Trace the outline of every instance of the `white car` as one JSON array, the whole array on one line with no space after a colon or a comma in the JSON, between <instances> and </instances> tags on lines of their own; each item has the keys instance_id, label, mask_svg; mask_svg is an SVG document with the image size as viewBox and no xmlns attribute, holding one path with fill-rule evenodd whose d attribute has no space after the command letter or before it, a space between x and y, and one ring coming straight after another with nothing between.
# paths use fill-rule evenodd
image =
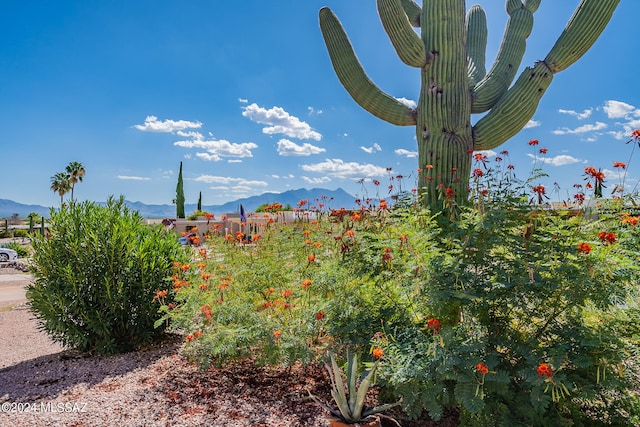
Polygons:
<instances>
[{"instance_id":1,"label":"white car","mask_svg":"<svg viewBox=\"0 0 640 427\"><path fill-rule=\"evenodd\" d=\"M6 262L12 260L18 259L18 253L14 250L7 248L0 248L0 262Z\"/></svg>"}]
</instances>

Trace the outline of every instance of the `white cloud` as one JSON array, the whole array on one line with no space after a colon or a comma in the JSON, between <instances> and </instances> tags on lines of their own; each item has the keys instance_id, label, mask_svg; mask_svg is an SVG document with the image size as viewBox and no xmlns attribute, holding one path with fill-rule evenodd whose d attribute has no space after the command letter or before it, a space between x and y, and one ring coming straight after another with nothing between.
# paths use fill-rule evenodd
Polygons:
<instances>
[{"instance_id":1,"label":"white cloud","mask_svg":"<svg viewBox=\"0 0 640 427\"><path fill-rule=\"evenodd\" d=\"M395 154L409 158L413 158L418 157L418 154L420 154L416 151L411 151L404 149L397 149L393 151L395 152Z\"/></svg>"},{"instance_id":2,"label":"white cloud","mask_svg":"<svg viewBox=\"0 0 640 427\"><path fill-rule=\"evenodd\" d=\"M287 139L282 139L277 142L277 151L279 155L284 156L308 156L314 154L318 154L326 151L326 149L319 147L313 145L309 143L305 143L301 145L299 145Z\"/></svg>"},{"instance_id":3,"label":"white cloud","mask_svg":"<svg viewBox=\"0 0 640 427\"><path fill-rule=\"evenodd\" d=\"M552 165L553 166L560 166L577 163L581 162L581 160L576 158L569 155L560 155L553 157L541 157L535 156L531 154L526 154L530 157L537 161L543 162L543 163Z\"/></svg>"},{"instance_id":4,"label":"white cloud","mask_svg":"<svg viewBox=\"0 0 640 427\"><path fill-rule=\"evenodd\" d=\"M243 161L244 160L236 159L230 159L226 161L228 162L226 163L242 163Z\"/></svg>"},{"instance_id":5,"label":"white cloud","mask_svg":"<svg viewBox=\"0 0 640 427\"><path fill-rule=\"evenodd\" d=\"M402 97L400 98L395 98L396 100L410 108L416 108L417 106L417 105L416 101Z\"/></svg>"},{"instance_id":6,"label":"white cloud","mask_svg":"<svg viewBox=\"0 0 640 427\"><path fill-rule=\"evenodd\" d=\"M606 124L601 122L597 122L594 124L590 124L584 125L574 129L564 128L552 131L552 133L557 135L572 134L581 134L594 131L602 130L607 128Z\"/></svg>"},{"instance_id":7,"label":"white cloud","mask_svg":"<svg viewBox=\"0 0 640 427\"><path fill-rule=\"evenodd\" d=\"M195 139L203 139L204 137L202 133L195 131L184 131L180 130L176 132L177 135L183 137Z\"/></svg>"},{"instance_id":8,"label":"white cloud","mask_svg":"<svg viewBox=\"0 0 640 427\"><path fill-rule=\"evenodd\" d=\"M309 115L319 115L323 114L323 110L319 109L320 110L315 110L312 106L308 106Z\"/></svg>"},{"instance_id":9,"label":"white cloud","mask_svg":"<svg viewBox=\"0 0 640 427\"><path fill-rule=\"evenodd\" d=\"M527 123L524 127L524 129L527 129L537 127L541 125L542 124L538 121L532 119L527 122Z\"/></svg>"},{"instance_id":10,"label":"white cloud","mask_svg":"<svg viewBox=\"0 0 640 427\"><path fill-rule=\"evenodd\" d=\"M117 178L123 180L129 180L144 181L148 181L152 179L148 177L130 176L118 175Z\"/></svg>"},{"instance_id":11,"label":"white cloud","mask_svg":"<svg viewBox=\"0 0 640 427\"><path fill-rule=\"evenodd\" d=\"M160 122L157 117L151 115L146 117L145 121L143 125L134 125L134 128L142 131L155 132L162 132L171 133L185 129L196 128L201 128L203 123L183 120L176 121L168 119Z\"/></svg>"},{"instance_id":12,"label":"white cloud","mask_svg":"<svg viewBox=\"0 0 640 427\"><path fill-rule=\"evenodd\" d=\"M248 103L248 99L240 98L238 98L238 101L241 103L246 103L244 104Z\"/></svg>"},{"instance_id":13,"label":"white cloud","mask_svg":"<svg viewBox=\"0 0 640 427\"><path fill-rule=\"evenodd\" d=\"M242 178L227 177L207 175L202 175L192 180L199 182L203 182L209 184L219 184L236 186L253 187L257 186L264 187L268 186L268 183L264 181L253 180L249 180Z\"/></svg>"},{"instance_id":14,"label":"white cloud","mask_svg":"<svg viewBox=\"0 0 640 427\"><path fill-rule=\"evenodd\" d=\"M495 156L497 154L495 151L491 150L480 150L478 151L474 151L473 155L477 154L481 154L487 157L488 158Z\"/></svg>"},{"instance_id":15,"label":"white cloud","mask_svg":"<svg viewBox=\"0 0 640 427\"><path fill-rule=\"evenodd\" d=\"M328 159L324 162L313 164L306 164L301 166L303 170L310 172L323 173L335 178L350 179L375 176L377 177L386 175L386 168L381 167L370 164L362 164L355 162L345 162L340 159Z\"/></svg>"},{"instance_id":16,"label":"white cloud","mask_svg":"<svg viewBox=\"0 0 640 427\"><path fill-rule=\"evenodd\" d=\"M296 177L292 174L290 174L283 176L273 174L273 175L270 176L275 179L292 179Z\"/></svg>"},{"instance_id":17,"label":"white cloud","mask_svg":"<svg viewBox=\"0 0 640 427\"><path fill-rule=\"evenodd\" d=\"M640 116L640 110L633 106L629 104L619 101L611 100L607 100L603 108L608 117L609 118L614 119L627 118L631 115L636 116L636 117Z\"/></svg>"},{"instance_id":18,"label":"white cloud","mask_svg":"<svg viewBox=\"0 0 640 427\"><path fill-rule=\"evenodd\" d=\"M367 147L361 146L360 148L364 151L369 154L371 154L375 152L382 151L382 150L381 146L377 143L374 143L371 147Z\"/></svg>"},{"instance_id":19,"label":"white cloud","mask_svg":"<svg viewBox=\"0 0 640 427\"><path fill-rule=\"evenodd\" d=\"M254 103L245 107L242 115L257 123L269 125L263 128L263 133L268 134L283 134L290 137L300 139L312 139L318 141L322 138L321 134L315 131L305 122L301 121L296 117L292 116L281 107L273 107L270 109L266 109Z\"/></svg>"},{"instance_id":20,"label":"white cloud","mask_svg":"<svg viewBox=\"0 0 640 427\"><path fill-rule=\"evenodd\" d=\"M569 110L559 109L558 112L562 114L567 114L575 117L579 120L581 120L590 117L593 111L592 107L591 109L587 109L585 110L581 113L579 113L573 110Z\"/></svg>"},{"instance_id":21,"label":"white cloud","mask_svg":"<svg viewBox=\"0 0 640 427\"><path fill-rule=\"evenodd\" d=\"M301 176L302 179L306 182L310 184L318 185L319 184L323 184L327 183L331 181L331 178L326 176L322 177L315 178L311 178L306 176Z\"/></svg>"},{"instance_id":22,"label":"white cloud","mask_svg":"<svg viewBox=\"0 0 640 427\"><path fill-rule=\"evenodd\" d=\"M208 161L220 161L224 157L237 157L241 158L248 157L253 157L252 150L259 146L253 142L241 143L234 143L224 140L214 140L216 139L205 140L201 135L193 137L195 139L174 142L174 145L185 148L194 148L207 150L204 152L195 153L198 158Z\"/></svg>"}]
</instances>

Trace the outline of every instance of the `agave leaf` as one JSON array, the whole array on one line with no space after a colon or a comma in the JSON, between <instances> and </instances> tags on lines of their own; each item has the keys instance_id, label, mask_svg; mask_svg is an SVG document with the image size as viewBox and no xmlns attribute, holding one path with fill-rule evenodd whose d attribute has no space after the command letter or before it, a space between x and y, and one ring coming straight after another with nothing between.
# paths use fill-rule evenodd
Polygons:
<instances>
[{"instance_id":1,"label":"agave leaf","mask_svg":"<svg viewBox=\"0 0 640 427\"><path fill-rule=\"evenodd\" d=\"M361 381L357 392L356 405L353 409L353 414L354 418L358 419L362 419L362 412L366 395L371 384L371 379L378 365L374 365L374 367L370 370L367 373Z\"/></svg>"},{"instance_id":2,"label":"agave leaf","mask_svg":"<svg viewBox=\"0 0 640 427\"><path fill-rule=\"evenodd\" d=\"M346 375L348 383L349 403L348 403L351 413L353 413L356 402L356 392L357 394L356 386L357 364L357 353L348 353L347 356L348 362Z\"/></svg>"},{"instance_id":3,"label":"agave leaf","mask_svg":"<svg viewBox=\"0 0 640 427\"><path fill-rule=\"evenodd\" d=\"M342 417L340 411L333 408L321 400L316 396L308 392L311 399L324 409L328 411L337 417Z\"/></svg>"},{"instance_id":4,"label":"agave leaf","mask_svg":"<svg viewBox=\"0 0 640 427\"><path fill-rule=\"evenodd\" d=\"M333 386L332 395L341 412L343 412L343 417L346 419L352 415L350 408L349 408L343 380L342 381L341 371L335 359L335 355L332 354L330 357L331 361L331 365L330 376L332 376L332 384Z\"/></svg>"},{"instance_id":5,"label":"agave leaf","mask_svg":"<svg viewBox=\"0 0 640 427\"><path fill-rule=\"evenodd\" d=\"M373 408L366 410L362 415L363 419L371 415L388 410L401 404L402 400L397 401L399 402L385 404L377 406Z\"/></svg>"}]
</instances>

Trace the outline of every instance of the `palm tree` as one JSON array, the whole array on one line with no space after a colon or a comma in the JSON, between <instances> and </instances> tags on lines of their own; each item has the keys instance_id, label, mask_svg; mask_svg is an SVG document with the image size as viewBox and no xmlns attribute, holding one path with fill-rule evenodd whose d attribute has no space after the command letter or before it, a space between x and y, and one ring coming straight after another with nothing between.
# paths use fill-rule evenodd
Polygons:
<instances>
[{"instance_id":1,"label":"palm tree","mask_svg":"<svg viewBox=\"0 0 640 427\"><path fill-rule=\"evenodd\" d=\"M82 181L85 174L85 170L82 164L78 162L74 161L69 163L66 168L66 171L69 177L69 180L71 192L71 200L74 201L74 190L75 184Z\"/></svg>"},{"instance_id":2,"label":"palm tree","mask_svg":"<svg viewBox=\"0 0 640 427\"><path fill-rule=\"evenodd\" d=\"M70 180L70 176L65 172L59 172L54 175L51 179L51 190L59 194L61 198L61 206L63 203L63 197L71 188Z\"/></svg>"}]
</instances>

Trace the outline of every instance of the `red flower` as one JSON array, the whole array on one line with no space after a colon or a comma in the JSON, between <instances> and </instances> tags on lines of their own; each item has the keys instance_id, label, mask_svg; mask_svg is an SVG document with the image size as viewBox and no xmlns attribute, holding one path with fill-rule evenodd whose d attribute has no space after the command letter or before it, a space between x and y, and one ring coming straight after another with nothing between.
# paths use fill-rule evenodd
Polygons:
<instances>
[{"instance_id":1,"label":"red flower","mask_svg":"<svg viewBox=\"0 0 640 427\"><path fill-rule=\"evenodd\" d=\"M320 312L316 313L316 320L320 320L324 319L325 315L325 312L323 311L318 311Z\"/></svg>"},{"instance_id":2,"label":"red flower","mask_svg":"<svg viewBox=\"0 0 640 427\"><path fill-rule=\"evenodd\" d=\"M607 232L603 231L599 233L599 239L604 242L607 243L613 243L616 241L616 237L614 233L612 232Z\"/></svg>"},{"instance_id":3,"label":"red flower","mask_svg":"<svg viewBox=\"0 0 640 427\"><path fill-rule=\"evenodd\" d=\"M382 260L385 261L389 261L392 257L392 251L390 248L386 247L385 249L384 247L384 252L382 255Z\"/></svg>"},{"instance_id":4,"label":"red flower","mask_svg":"<svg viewBox=\"0 0 640 427\"><path fill-rule=\"evenodd\" d=\"M482 374L487 374L489 371L488 366L483 362L481 362L475 365L475 369L476 371L481 373Z\"/></svg>"},{"instance_id":5,"label":"red flower","mask_svg":"<svg viewBox=\"0 0 640 427\"><path fill-rule=\"evenodd\" d=\"M538 367L537 366L537 371L538 375L542 376L546 376L547 378L551 378L553 374L553 370L552 366L546 363L540 363Z\"/></svg>"},{"instance_id":6,"label":"red flower","mask_svg":"<svg viewBox=\"0 0 640 427\"><path fill-rule=\"evenodd\" d=\"M453 189L451 188L446 188L445 190L445 194L447 198L452 199L453 199L455 194Z\"/></svg>"},{"instance_id":7,"label":"red flower","mask_svg":"<svg viewBox=\"0 0 640 427\"><path fill-rule=\"evenodd\" d=\"M546 154L548 151L548 149L543 147L544 148L540 148L539 152L542 154Z\"/></svg>"},{"instance_id":8,"label":"red flower","mask_svg":"<svg viewBox=\"0 0 640 427\"><path fill-rule=\"evenodd\" d=\"M637 129L632 132L631 137L632 140L640 141L640 129Z\"/></svg>"},{"instance_id":9,"label":"red flower","mask_svg":"<svg viewBox=\"0 0 640 427\"><path fill-rule=\"evenodd\" d=\"M302 285L303 288L307 288L307 287L311 286L312 282L311 280L307 278L308 279L303 280L301 285Z\"/></svg>"},{"instance_id":10,"label":"red flower","mask_svg":"<svg viewBox=\"0 0 640 427\"><path fill-rule=\"evenodd\" d=\"M528 145L533 146L540 144L538 143L540 142L536 139L533 139L528 142Z\"/></svg>"},{"instance_id":11,"label":"red flower","mask_svg":"<svg viewBox=\"0 0 640 427\"><path fill-rule=\"evenodd\" d=\"M434 318L430 318L427 322L427 328L433 331L434 334L438 334L438 333L441 328L441 324L439 320Z\"/></svg>"},{"instance_id":12,"label":"red flower","mask_svg":"<svg viewBox=\"0 0 640 427\"><path fill-rule=\"evenodd\" d=\"M378 180L373 180L373 184L376 186L379 186L380 185L380 181Z\"/></svg>"},{"instance_id":13,"label":"red flower","mask_svg":"<svg viewBox=\"0 0 640 427\"><path fill-rule=\"evenodd\" d=\"M592 249L590 245L587 243L582 242L578 244L578 252L581 253L588 254L590 253Z\"/></svg>"},{"instance_id":14,"label":"red flower","mask_svg":"<svg viewBox=\"0 0 640 427\"><path fill-rule=\"evenodd\" d=\"M533 187L533 192L540 195L544 195L545 193L545 187L542 185L538 185Z\"/></svg>"},{"instance_id":15,"label":"red flower","mask_svg":"<svg viewBox=\"0 0 640 427\"><path fill-rule=\"evenodd\" d=\"M515 169L515 166L511 164L510 163L507 167L507 169L511 170Z\"/></svg>"},{"instance_id":16,"label":"red flower","mask_svg":"<svg viewBox=\"0 0 640 427\"><path fill-rule=\"evenodd\" d=\"M477 168L473 170L473 175L476 177L482 177L483 175L483 171L479 168Z\"/></svg>"}]
</instances>

